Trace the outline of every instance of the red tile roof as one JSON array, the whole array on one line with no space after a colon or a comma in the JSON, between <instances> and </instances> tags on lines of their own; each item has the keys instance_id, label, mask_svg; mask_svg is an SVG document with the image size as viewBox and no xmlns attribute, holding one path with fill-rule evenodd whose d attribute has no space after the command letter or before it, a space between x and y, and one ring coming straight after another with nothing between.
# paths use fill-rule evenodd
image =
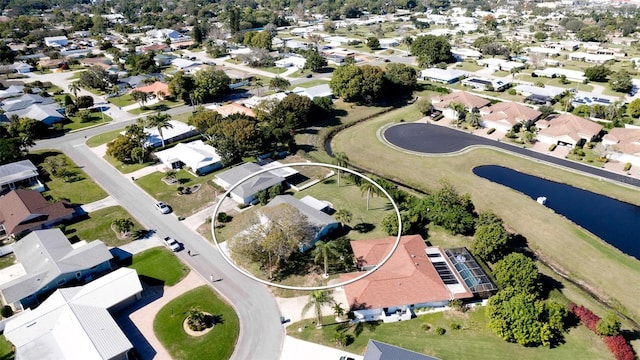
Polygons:
<instances>
[{"instance_id":1,"label":"red tile roof","mask_svg":"<svg viewBox=\"0 0 640 360\"><path fill-rule=\"evenodd\" d=\"M441 96L437 96L432 99L434 108L439 110L443 110L447 108L451 103L459 103L463 104L467 108L481 108L490 104L490 101L484 98L462 91L458 91L445 95Z\"/></svg>"},{"instance_id":2,"label":"red tile roof","mask_svg":"<svg viewBox=\"0 0 640 360\"><path fill-rule=\"evenodd\" d=\"M420 234L401 237L399 246L389 260L376 271L363 279L344 286L345 292L351 308L380 308L413 304L443 301L453 298L469 298L473 296L467 287L463 285L465 291L453 295L441 279L432 263L426 255L426 245ZM364 266L376 265L388 254L396 240L395 236L380 239L351 241L355 258ZM341 274L341 281L346 281L362 275L362 271L355 273Z\"/></svg>"},{"instance_id":3,"label":"red tile roof","mask_svg":"<svg viewBox=\"0 0 640 360\"><path fill-rule=\"evenodd\" d=\"M140 87L138 87L130 91L139 91L152 94L157 94L160 92L164 93L165 96L169 96L171 94L169 89L169 85L166 83L157 81L153 83L152 84Z\"/></svg>"},{"instance_id":4,"label":"red tile roof","mask_svg":"<svg viewBox=\"0 0 640 360\"><path fill-rule=\"evenodd\" d=\"M566 136L577 142L581 139L589 141L603 130L603 126L597 123L577 116L572 114L563 114L554 118L549 121L549 126L540 130L538 134L556 138Z\"/></svg>"},{"instance_id":5,"label":"red tile roof","mask_svg":"<svg viewBox=\"0 0 640 360\"><path fill-rule=\"evenodd\" d=\"M7 234L19 233L26 230L39 228L43 225L61 220L70 216L74 213L74 209L68 204L63 202L48 203L44 197L37 191L33 190L26 190L18 189L10 192L4 196L0 197L0 224L4 225Z\"/></svg>"},{"instance_id":6,"label":"red tile roof","mask_svg":"<svg viewBox=\"0 0 640 360\"><path fill-rule=\"evenodd\" d=\"M238 113L253 117L257 116L253 110L235 102L231 102L231 103L224 105L214 109L213 110L217 112L224 117L226 117Z\"/></svg>"},{"instance_id":7,"label":"red tile roof","mask_svg":"<svg viewBox=\"0 0 640 360\"><path fill-rule=\"evenodd\" d=\"M521 104L510 102L499 102L487 108L485 108L483 118L485 120L497 122L505 122L513 126L521 122L525 123L538 119L542 114L541 112Z\"/></svg>"}]
</instances>

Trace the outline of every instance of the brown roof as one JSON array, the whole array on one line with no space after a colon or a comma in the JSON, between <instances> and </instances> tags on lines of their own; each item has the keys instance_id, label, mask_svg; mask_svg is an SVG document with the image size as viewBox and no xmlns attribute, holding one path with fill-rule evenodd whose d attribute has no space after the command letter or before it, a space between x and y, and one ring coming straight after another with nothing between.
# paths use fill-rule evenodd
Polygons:
<instances>
[{"instance_id":1,"label":"brown roof","mask_svg":"<svg viewBox=\"0 0 640 360\"><path fill-rule=\"evenodd\" d=\"M170 47L165 44L153 44L155 45L150 45L142 47L141 49L143 52L154 51L164 51L164 50L169 48Z\"/></svg>"},{"instance_id":2,"label":"brown roof","mask_svg":"<svg viewBox=\"0 0 640 360\"><path fill-rule=\"evenodd\" d=\"M231 102L231 103L224 105L214 109L213 110L217 112L224 117L226 117L238 113L240 113L248 116L255 117L255 112L251 109L235 102Z\"/></svg>"},{"instance_id":3,"label":"brown roof","mask_svg":"<svg viewBox=\"0 0 640 360\"><path fill-rule=\"evenodd\" d=\"M534 121L539 118L542 114L541 112L521 104L512 102L501 102L493 105L482 111L486 113L483 117L484 120L498 122L505 122L513 126L519 123L524 123Z\"/></svg>"},{"instance_id":4,"label":"brown roof","mask_svg":"<svg viewBox=\"0 0 640 360\"><path fill-rule=\"evenodd\" d=\"M351 308L379 308L433 302L446 301L453 298L468 298L473 296L468 288L462 284L464 291L453 294L442 281L433 264L426 255L426 244L420 235L401 236L400 244L388 261L372 274L358 281L344 286L345 292ZM355 258L364 266L376 265L389 253L397 237L387 237L382 239L351 241ZM347 281L363 274L361 272L355 273L341 274L341 281ZM454 267L449 263L450 268Z\"/></svg>"},{"instance_id":5,"label":"brown roof","mask_svg":"<svg viewBox=\"0 0 640 360\"><path fill-rule=\"evenodd\" d=\"M622 153L634 155L640 155L640 129L626 128L614 128L609 131L609 133L603 137L603 144L612 144L613 149Z\"/></svg>"},{"instance_id":6,"label":"brown roof","mask_svg":"<svg viewBox=\"0 0 640 360\"><path fill-rule=\"evenodd\" d=\"M544 128L539 131L538 134L556 138L565 136L570 138L577 142L581 139L586 139L588 142L602 131L603 127L597 123L572 114L562 114L550 120L548 127Z\"/></svg>"},{"instance_id":7,"label":"brown roof","mask_svg":"<svg viewBox=\"0 0 640 360\"><path fill-rule=\"evenodd\" d=\"M19 233L26 230L39 228L42 224L49 224L68 217L74 213L74 209L69 206L69 204L62 202L48 203L44 197L36 190L26 190L18 189L10 192L4 196L0 197L0 224L4 225L7 234Z\"/></svg>"},{"instance_id":8,"label":"brown roof","mask_svg":"<svg viewBox=\"0 0 640 360\"><path fill-rule=\"evenodd\" d=\"M152 84L140 87L138 87L130 91L139 91L151 94L157 94L161 91L166 96L170 95L169 85L166 83L157 81L153 83Z\"/></svg>"},{"instance_id":9,"label":"brown roof","mask_svg":"<svg viewBox=\"0 0 640 360\"><path fill-rule=\"evenodd\" d=\"M454 92L446 95L438 96L434 97L432 100L434 107L439 110L443 110L447 108L451 103L459 103L463 104L466 108L481 108L490 104L490 101L481 97L462 91Z\"/></svg>"}]
</instances>

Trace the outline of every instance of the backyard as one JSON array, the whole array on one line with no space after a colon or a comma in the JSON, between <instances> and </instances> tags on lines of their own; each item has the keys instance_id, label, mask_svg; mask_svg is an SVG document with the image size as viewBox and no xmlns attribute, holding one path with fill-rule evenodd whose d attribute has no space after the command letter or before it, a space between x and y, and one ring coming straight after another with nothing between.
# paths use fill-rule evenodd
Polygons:
<instances>
[{"instance_id":1,"label":"backyard","mask_svg":"<svg viewBox=\"0 0 640 360\"><path fill-rule=\"evenodd\" d=\"M489 329L484 307L478 307L464 313L457 311L438 312L421 315L414 319L395 323L368 323L358 326L351 326L344 324L336 324L333 316L324 317L323 323L327 325L318 330L311 320L304 320L287 326L287 334L300 339L329 346L336 347L335 335L337 331L343 331L350 337L348 341L353 341L343 349L354 354L362 354L365 350L368 340L373 339L443 359L541 359L608 359L612 358L603 342L584 326L572 327L565 335L565 343L551 349L546 347L526 347L502 340ZM447 331L442 336L436 333L437 327ZM454 329L459 325L460 329Z\"/></svg>"},{"instance_id":2,"label":"backyard","mask_svg":"<svg viewBox=\"0 0 640 360\"><path fill-rule=\"evenodd\" d=\"M167 304L159 311L154 320L154 332L160 341L174 359L191 359L198 360L203 359L216 360L229 359L233 352L239 333L239 320L232 307L221 299L214 291L207 286L203 286L192 290L178 297ZM209 332L201 336L190 336L183 330L183 323L192 308L212 315L215 323Z\"/></svg>"}]
</instances>

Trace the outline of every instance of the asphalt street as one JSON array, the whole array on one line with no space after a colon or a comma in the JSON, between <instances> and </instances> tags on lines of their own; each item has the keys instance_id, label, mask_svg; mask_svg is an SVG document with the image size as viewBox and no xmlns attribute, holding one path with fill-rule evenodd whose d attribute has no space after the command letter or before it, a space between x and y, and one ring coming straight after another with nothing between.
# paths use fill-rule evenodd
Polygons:
<instances>
[{"instance_id":1,"label":"asphalt street","mask_svg":"<svg viewBox=\"0 0 640 360\"><path fill-rule=\"evenodd\" d=\"M640 188L640 180L587 165L551 156L524 148L508 143L491 140L461 131L445 127L423 123L402 123L388 128L384 132L383 136L388 142L401 149L426 154L444 154L457 152L471 146L487 146L497 148L573 170L589 174L598 177L634 186Z\"/></svg>"},{"instance_id":2,"label":"asphalt street","mask_svg":"<svg viewBox=\"0 0 640 360\"><path fill-rule=\"evenodd\" d=\"M39 141L34 149L59 149L65 153L111 196L115 199L138 221L146 228L155 231L159 237L170 236L179 239L194 256L189 256L185 250L176 254L188 265L208 280L210 274L221 280L214 283L213 287L233 305L239 317L240 323L240 336L232 359L262 360L273 360L279 358L284 337L283 327L280 323L280 312L274 298L266 287L244 276L227 264L214 246L205 239L188 229L173 215L164 215L155 209L154 200L127 177L116 170L103 159L94 154L84 143L86 137L123 126L125 124L120 122L65 135L64 137L48 139Z\"/></svg>"}]
</instances>

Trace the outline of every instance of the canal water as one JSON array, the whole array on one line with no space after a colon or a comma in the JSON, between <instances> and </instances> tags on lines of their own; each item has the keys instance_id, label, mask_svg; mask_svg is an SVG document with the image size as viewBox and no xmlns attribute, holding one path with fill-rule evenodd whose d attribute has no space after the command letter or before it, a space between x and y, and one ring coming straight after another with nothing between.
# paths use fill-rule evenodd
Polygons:
<instances>
[{"instance_id":1,"label":"canal water","mask_svg":"<svg viewBox=\"0 0 640 360\"><path fill-rule=\"evenodd\" d=\"M623 252L640 260L640 236L638 232L640 225L640 207L605 196L519 172L505 167L493 165L487 165L474 168L473 174L513 189L529 196L535 201L539 196L547 197L546 206L587 230Z\"/></svg>"}]
</instances>

